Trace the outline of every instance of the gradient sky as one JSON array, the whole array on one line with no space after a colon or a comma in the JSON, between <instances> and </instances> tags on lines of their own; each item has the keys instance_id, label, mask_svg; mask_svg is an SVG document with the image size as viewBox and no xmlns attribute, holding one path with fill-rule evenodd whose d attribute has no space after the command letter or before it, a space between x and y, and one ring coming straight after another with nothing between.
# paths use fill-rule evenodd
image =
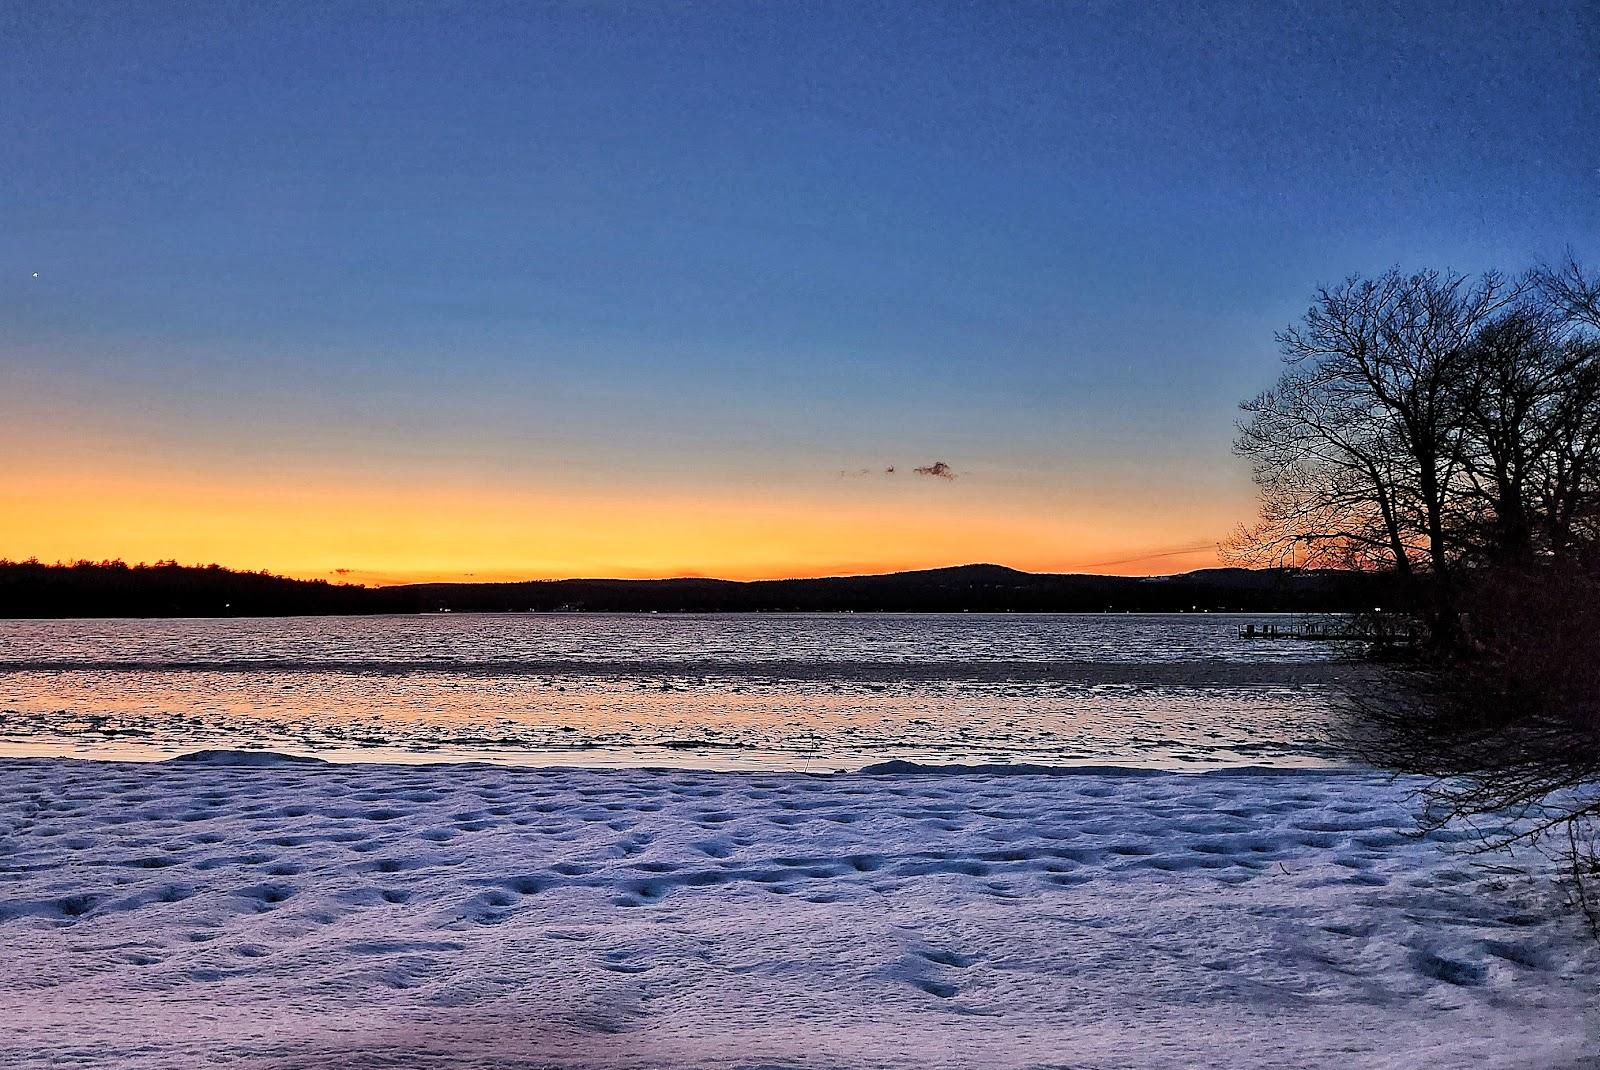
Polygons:
<instances>
[{"instance_id":1,"label":"gradient sky","mask_svg":"<svg viewBox=\"0 0 1600 1070\"><path fill-rule=\"evenodd\" d=\"M357 578L825 574L990 560L1041 571L1171 572L1215 561L1214 545L1252 511L1247 471L1228 452L1236 404L1277 374L1273 332L1301 312L1314 285L1391 266L1522 267L1566 249L1600 261L1600 3L994 3L116 4L55 0L0 5L0 557L168 559ZM955 479L913 472L942 460Z\"/></svg>"}]
</instances>

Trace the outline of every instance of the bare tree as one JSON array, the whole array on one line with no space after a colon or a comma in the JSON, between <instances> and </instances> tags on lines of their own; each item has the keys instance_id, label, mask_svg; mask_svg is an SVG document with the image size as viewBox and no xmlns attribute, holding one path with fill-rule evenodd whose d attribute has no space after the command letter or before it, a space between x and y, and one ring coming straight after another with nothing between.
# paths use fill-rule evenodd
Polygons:
<instances>
[{"instance_id":1,"label":"bare tree","mask_svg":"<svg viewBox=\"0 0 1600 1070\"><path fill-rule=\"evenodd\" d=\"M1600 329L1600 276L1591 275L1570 251L1559 264L1542 266L1534 271L1534 280L1547 300L1562 311L1571 322L1585 324L1591 328Z\"/></svg>"},{"instance_id":2,"label":"bare tree","mask_svg":"<svg viewBox=\"0 0 1600 1070\"><path fill-rule=\"evenodd\" d=\"M1527 302L1481 329L1468 352L1467 374L1461 379L1459 408L1463 422L1463 480L1460 491L1461 554L1491 563L1524 564L1542 555L1567 553L1587 540L1579 527L1594 514L1594 493L1600 478L1600 342L1574 326L1564 311L1535 289Z\"/></svg>"},{"instance_id":3,"label":"bare tree","mask_svg":"<svg viewBox=\"0 0 1600 1070\"><path fill-rule=\"evenodd\" d=\"M1565 857L1576 897L1600 931L1600 658L1600 282L1570 258L1510 280L1494 273L1471 279L1452 273L1386 274L1319 291L1303 321L1278 335L1286 365L1276 386L1245 403L1237 449L1251 460L1261 495L1261 519L1238 542L1244 554L1270 558L1299 543L1317 547L1310 562L1382 567L1412 580L1433 641L1432 658L1415 667L1406 686L1357 698L1344 742L1373 763L1433 776L1434 822L1465 822L1483 830L1483 847L1533 841Z\"/></svg>"},{"instance_id":4,"label":"bare tree","mask_svg":"<svg viewBox=\"0 0 1600 1070\"><path fill-rule=\"evenodd\" d=\"M1455 555L1453 492L1466 463L1463 381L1471 378L1472 346L1482 330L1529 291L1532 281L1509 282L1494 272L1475 279L1449 272L1402 273L1395 268L1374 279L1352 277L1337 287L1319 289L1303 320L1277 335L1287 365L1276 387L1245 403L1236 449L1251 460L1262 501L1261 523L1242 532L1235 544L1243 556L1261 560L1280 555L1284 546L1306 545L1308 563L1380 565L1406 578L1425 571L1439 603L1433 621L1436 631L1450 626Z\"/></svg>"}]
</instances>

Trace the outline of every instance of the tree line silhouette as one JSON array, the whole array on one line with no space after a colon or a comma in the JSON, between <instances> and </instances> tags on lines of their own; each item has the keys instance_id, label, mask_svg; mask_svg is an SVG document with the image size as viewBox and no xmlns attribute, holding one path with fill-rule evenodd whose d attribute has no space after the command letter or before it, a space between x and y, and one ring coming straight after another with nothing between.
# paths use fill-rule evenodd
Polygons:
<instances>
[{"instance_id":1,"label":"tree line silhouette","mask_svg":"<svg viewBox=\"0 0 1600 1070\"><path fill-rule=\"evenodd\" d=\"M1217 611L1221 610L1330 612L1368 607L1392 595L1387 579L1375 574L1278 570L1213 569L1160 579L1027 573L989 564L869 576L739 582L710 579L621 580L583 579L498 583L443 583L372 587L237 571L215 565L192 567L169 561L131 565L116 561L52 564L0 561L0 617L139 616L219 616L584 610L610 612L906 611Z\"/></svg>"}]
</instances>

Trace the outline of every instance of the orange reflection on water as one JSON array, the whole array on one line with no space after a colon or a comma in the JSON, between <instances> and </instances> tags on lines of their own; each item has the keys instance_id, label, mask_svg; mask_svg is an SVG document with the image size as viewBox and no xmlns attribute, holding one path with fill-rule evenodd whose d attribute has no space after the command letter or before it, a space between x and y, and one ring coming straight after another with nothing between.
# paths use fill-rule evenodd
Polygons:
<instances>
[{"instance_id":1,"label":"orange reflection on water","mask_svg":"<svg viewBox=\"0 0 1600 1070\"><path fill-rule=\"evenodd\" d=\"M598 674L489 676L459 673L118 671L16 672L0 674L0 702L7 710L0 740L12 753L66 753L83 757L160 758L198 749L252 747L357 760L498 760L521 764L672 765L730 768L851 768L894 758L936 762L1094 762L1168 767L1225 763L1315 764L1329 697L1295 688L1231 687L1154 687L1090 684L784 680L747 676L679 674L667 668L651 677Z\"/></svg>"}]
</instances>

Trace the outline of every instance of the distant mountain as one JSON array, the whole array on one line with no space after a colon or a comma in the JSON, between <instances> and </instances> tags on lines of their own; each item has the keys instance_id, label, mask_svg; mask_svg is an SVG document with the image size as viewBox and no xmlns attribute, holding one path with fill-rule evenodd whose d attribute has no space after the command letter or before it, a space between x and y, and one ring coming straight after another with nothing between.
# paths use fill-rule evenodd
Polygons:
<instances>
[{"instance_id":1,"label":"distant mountain","mask_svg":"<svg viewBox=\"0 0 1600 1070\"><path fill-rule=\"evenodd\" d=\"M989 563L878 575L750 581L690 578L650 580L576 579L496 583L434 583L370 588L234 571L214 566L91 564L57 565L0 562L0 617L293 615L439 612L583 611L600 612L863 612L1338 611L1395 603L1392 580L1381 574L1281 569L1213 568L1171 576L1139 577L1029 573Z\"/></svg>"}]
</instances>

